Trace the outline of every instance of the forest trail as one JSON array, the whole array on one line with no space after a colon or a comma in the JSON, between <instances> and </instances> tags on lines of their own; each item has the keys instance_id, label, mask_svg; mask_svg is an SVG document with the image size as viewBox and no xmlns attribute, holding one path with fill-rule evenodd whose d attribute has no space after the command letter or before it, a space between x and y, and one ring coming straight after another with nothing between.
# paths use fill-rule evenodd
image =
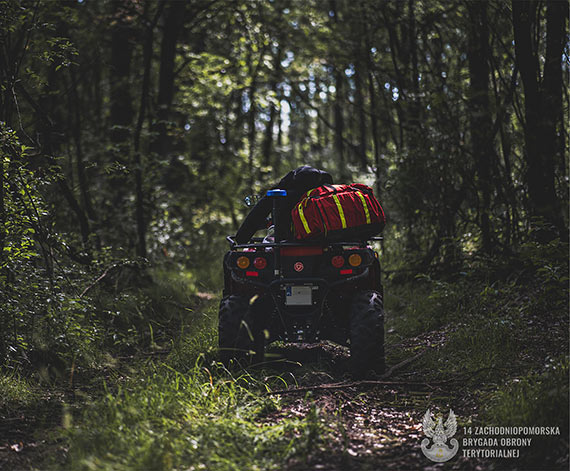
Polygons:
<instances>
[{"instance_id":1,"label":"forest trail","mask_svg":"<svg viewBox=\"0 0 570 471\"><path fill-rule=\"evenodd\" d=\"M440 399L449 397L450 405L459 416L466 417L475 413L467 396L452 398L445 386L430 384L427 375L416 369L413 361L403 366L383 381L387 384L351 380L349 372L349 353L347 348L326 342L318 344L288 344L278 347L270 347L267 354L271 371L295 386L282 392L282 407L258 418L258 425L276 424L285 419L297 418L302 420L312 413L317 413L320 420L327 422L327 437L315 437L315 445L304 459L293 458L284 469L295 470L329 470L334 471L392 469L398 470L441 469L442 464L431 463L421 452L420 443L424 437L421 428L421 421L427 404L436 396ZM74 391L52 388L36 408L15 410L8 416L2 417L0 429L0 469L20 470L41 469L36 466L46 460L64 465L69 450L62 439L53 440L70 419L65 404L71 404L76 413L83 407L82 394L101 394L89 389L88 384L82 384ZM407 340L405 344L388 346L388 358L407 356L412 360L420 356L416 353L423 348L436 348L444 342L443 334L435 333ZM477 463L454 458L452 469L482 470ZM211 301L211 296L207 294L201 298Z\"/></svg>"},{"instance_id":2,"label":"forest trail","mask_svg":"<svg viewBox=\"0 0 570 471\"><path fill-rule=\"evenodd\" d=\"M493 469L490 461L462 456L463 427L481 420L481 395L496 388L497 382L496 366L468 369L436 368L457 345L451 345L461 325L453 323L417 334L402 337L397 331L398 310L390 310L386 327L387 373L382 377L359 381L351 377L349 349L329 342L313 344L273 344L266 350L266 363L241 371L233 371L232 381L239 383L240 374L253 380L242 400L263 404L263 397L275 399L273 405L246 419L258 430L288 430L288 439L298 438L302 448L289 455L279 468L290 471L313 470L335 471L398 470L462 470L471 471ZM117 393L129 375L134 382L148 380L141 365L175 365L169 357L176 352L166 348L117 357L114 365L99 371L76 374L73 389L61 381L58 386L44 384L41 396L31 407L10 409L0 415L0 470L87 469L70 462L73 446L66 434L70 425L89 426L82 413L98 404L110 392L125 414L130 405L121 405L121 396ZM458 426L455 437L460 443L459 453L446 463L434 463L423 455L420 445L425 436L421 421L429 407L434 417L443 416L444 422L452 408L457 417ZM206 333L214 343L216 335L217 296L211 293L198 293L192 296L194 319L211 314L211 322L186 335L190 340ZM556 323L532 316L528 321L529 328L550 326L551 335L547 346L541 336L534 339L530 352L560 352L567 327L565 322ZM213 368L214 384L228 382L228 377L215 372L215 365L219 365L213 343L208 343L209 352L203 369ZM193 437L182 422L176 422L176 433L188 440ZM160 414L151 408L151 417L161 420ZM500 367L500 374L515 374ZM164 388L165 398L172 392ZM102 389L102 380L110 386ZM102 421L95 426L106 427Z\"/></svg>"},{"instance_id":3,"label":"forest trail","mask_svg":"<svg viewBox=\"0 0 570 471\"><path fill-rule=\"evenodd\" d=\"M485 469L483 461L455 456L449 464L431 462L422 454L420 443L425 438L421 424L424 414L434 398L440 402L445 401L462 418L472 417L476 412L475 405L468 393L461 394L456 387L452 394L449 387L462 378L450 378L449 382L434 382L428 378L433 375L416 368L415 361L428 349L440 347L446 340L440 331L409 339L403 344L387 346L389 358L407 356L406 360L387 366L389 377L376 380L354 381L349 376L349 353L347 348L328 343L296 345L292 344L269 350L268 356L280 357L283 364L281 375L286 379L288 374L293 376L297 385L291 389L273 392L283 396L285 406L278 411L267 415L263 420L274 423L292 416L304 418L316 409L328 423L333 432L325 449L319 449L304 462L291 462L286 469L297 470L305 469L334 471L391 469L400 470L425 470L452 469L472 470ZM448 414L448 409L436 412ZM390 375L390 367L397 367Z\"/></svg>"}]
</instances>

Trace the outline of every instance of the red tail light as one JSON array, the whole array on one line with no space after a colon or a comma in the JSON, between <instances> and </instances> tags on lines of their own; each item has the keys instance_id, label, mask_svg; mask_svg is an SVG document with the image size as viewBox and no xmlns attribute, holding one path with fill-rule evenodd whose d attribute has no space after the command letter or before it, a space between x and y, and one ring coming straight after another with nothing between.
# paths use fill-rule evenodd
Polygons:
<instances>
[{"instance_id":1,"label":"red tail light","mask_svg":"<svg viewBox=\"0 0 570 471\"><path fill-rule=\"evenodd\" d=\"M267 265L267 260L263 257L256 257L253 263L254 267L260 270L265 268Z\"/></svg>"},{"instance_id":2,"label":"red tail light","mask_svg":"<svg viewBox=\"0 0 570 471\"><path fill-rule=\"evenodd\" d=\"M335 256L334 256L331 261L332 265L336 268L339 268L343 266L345 262L344 257L339 255Z\"/></svg>"}]
</instances>

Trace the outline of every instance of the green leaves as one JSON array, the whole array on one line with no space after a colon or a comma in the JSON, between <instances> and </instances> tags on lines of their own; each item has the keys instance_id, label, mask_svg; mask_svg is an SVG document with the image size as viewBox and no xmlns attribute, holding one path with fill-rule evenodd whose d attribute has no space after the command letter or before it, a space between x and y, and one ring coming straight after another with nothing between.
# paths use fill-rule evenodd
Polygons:
<instances>
[{"instance_id":1,"label":"green leaves","mask_svg":"<svg viewBox=\"0 0 570 471\"><path fill-rule=\"evenodd\" d=\"M68 67L72 65L77 65L77 63L72 60L78 56L79 56L79 52L73 43L71 42L69 38L59 37L52 37L47 40L47 45L49 49L42 51L38 56L43 62L55 65L55 70L57 71L63 67Z\"/></svg>"}]
</instances>

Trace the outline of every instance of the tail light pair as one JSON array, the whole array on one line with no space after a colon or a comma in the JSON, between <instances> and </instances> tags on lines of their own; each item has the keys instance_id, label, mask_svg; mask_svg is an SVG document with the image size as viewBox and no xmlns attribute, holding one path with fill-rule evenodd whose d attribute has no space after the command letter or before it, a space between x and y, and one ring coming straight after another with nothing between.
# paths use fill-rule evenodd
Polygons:
<instances>
[{"instance_id":1,"label":"tail light pair","mask_svg":"<svg viewBox=\"0 0 570 471\"><path fill-rule=\"evenodd\" d=\"M262 257L256 257L253 261L253 265L256 269L260 270L266 268L267 264L267 262L266 258ZM237 259L236 263L239 268L244 269L248 268L249 267L251 262L249 258L244 256L242 256Z\"/></svg>"},{"instance_id":2,"label":"tail light pair","mask_svg":"<svg viewBox=\"0 0 570 471\"><path fill-rule=\"evenodd\" d=\"M361 265L362 259L361 255L357 254L351 254L348 258L349 265L353 267L357 267ZM331 264L336 268L340 268L344 266L345 260L344 256L340 255L335 255L331 260Z\"/></svg>"},{"instance_id":3,"label":"tail light pair","mask_svg":"<svg viewBox=\"0 0 570 471\"><path fill-rule=\"evenodd\" d=\"M357 254L351 254L348 258L348 264L353 267L359 267L362 263L362 259L361 255ZM259 270L265 269L267 265L267 261L265 257L256 257L253 261L253 267ZM345 257L341 255L336 255L331 259L331 263L333 267L338 268L342 268L345 264ZM236 263L238 267L242 269L246 269L250 266L251 262L249 258L245 256L242 256L237 259Z\"/></svg>"}]
</instances>

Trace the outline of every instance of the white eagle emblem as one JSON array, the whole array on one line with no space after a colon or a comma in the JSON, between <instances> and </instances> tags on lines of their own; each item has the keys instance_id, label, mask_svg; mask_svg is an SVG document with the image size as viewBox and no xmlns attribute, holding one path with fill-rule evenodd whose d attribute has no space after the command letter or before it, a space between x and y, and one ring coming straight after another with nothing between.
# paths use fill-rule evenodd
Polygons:
<instances>
[{"instance_id":1,"label":"white eagle emblem","mask_svg":"<svg viewBox=\"0 0 570 471\"><path fill-rule=\"evenodd\" d=\"M437 418L437 423L433 420L429 408L423 418L423 428L424 434L428 437L423 440L421 444L422 451L426 457L435 462L444 462L449 460L457 453L459 445L457 439L450 439L451 448L446 444L447 440L454 436L457 430L457 423L455 414L451 408L447 421L443 425L441 416ZM430 442L429 437L433 440L433 446L427 447Z\"/></svg>"}]
</instances>

